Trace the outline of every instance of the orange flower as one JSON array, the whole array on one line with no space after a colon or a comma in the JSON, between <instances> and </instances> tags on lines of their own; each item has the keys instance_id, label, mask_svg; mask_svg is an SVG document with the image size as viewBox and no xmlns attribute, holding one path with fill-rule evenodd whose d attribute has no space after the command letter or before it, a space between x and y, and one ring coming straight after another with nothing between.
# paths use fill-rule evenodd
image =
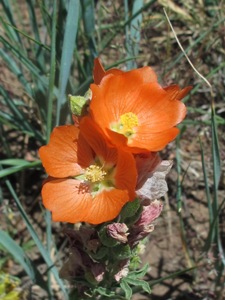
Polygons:
<instances>
[{"instance_id":1,"label":"orange flower","mask_svg":"<svg viewBox=\"0 0 225 300\"><path fill-rule=\"evenodd\" d=\"M119 213L125 203L134 199L135 195L135 188L137 177L135 162L132 155L107 145L104 139L96 128L96 126L90 118L84 117L80 124L80 129L72 125L63 126L55 128L51 136L49 144L40 148L39 153L44 167L47 173L51 176L44 184L42 190L42 195L44 206L52 212L53 221L58 221L74 223L79 222L85 222L97 224L114 219Z\"/></svg>"},{"instance_id":2,"label":"orange flower","mask_svg":"<svg viewBox=\"0 0 225 300\"><path fill-rule=\"evenodd\" d=\"M175 126L183 120L186 114L186 107L180 100L188 93L191 87L187 87L181 90L176 84L165 88L162 88L157 81L157 78L153 70L149 67L142 68L125 72L114 69L105 72L99 60L95 60L94 75L95 84L91 84L92 96L90 107L90 115L102 130L108 141L126 151L134 153L140 153L148 151L155 152L161 150L171 141L176 137L180 130Z\"/></svg>"}]
</instances>

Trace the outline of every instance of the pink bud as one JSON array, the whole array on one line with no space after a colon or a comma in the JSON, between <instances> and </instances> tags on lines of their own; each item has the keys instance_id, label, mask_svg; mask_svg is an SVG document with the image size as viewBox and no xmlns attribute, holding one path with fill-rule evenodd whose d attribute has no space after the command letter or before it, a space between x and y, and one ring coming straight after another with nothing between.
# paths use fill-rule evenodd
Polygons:
<instances>
[{"instance_id":1,"label":"pink bud","mask_svg":"<svg viewBox=\"0 0 225 300\"><path fill-rule=\"evenodd\" d=\"M138 221L135 224L135 226L147 226L151 224L156 218L158 218L163 208L163 204L158 200L155 200L151 202L147 201L145 201L149 203L147 205L143 205L143 210Z\"/></svg>"},{"instance_id":2,"label":"pink bud","mask_svg":"<svg viewBox=\"0 0 225 300\"><path fill-rule=\"evenodd\" d=\"M104 268L103 264L97 263L95 263L91 265L91 271L94 277L97 282L101 282L104 278L105 270L105 266Z\"/></svg>"},{"instance_id":3,"label":"pink bud","mask_svg":"<svg viewBox=\"0 0 225 300\"><path fill-rule=\"evenodd\" d=\"M122 243L126 243L127 241L127 237L129 233L127 233L128 229L128 227L123 223L113 223L109 225L107 225L107 231L108 235L115 239L116 240Z\"/></svg>"},{"instance_id":4,"label":"pink bud","mask_svg":"<svg viewBox=\"0 0 225 300\"><path fill-rule=\"evenodd\" d=\"M115 280L118 282L124 277L126 277L128 275L129 271L130 260L128 259L121 261L119 265L119 270L114 276Z\"/></svg>"}]
</instances>

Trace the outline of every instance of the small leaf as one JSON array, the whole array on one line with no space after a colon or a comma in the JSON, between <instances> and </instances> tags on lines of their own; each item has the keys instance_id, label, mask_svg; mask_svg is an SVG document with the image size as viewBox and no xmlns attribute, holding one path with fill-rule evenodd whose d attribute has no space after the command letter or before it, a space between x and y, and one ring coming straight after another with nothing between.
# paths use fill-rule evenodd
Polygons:
<instances>
[{"instance_id":1,"label":"small leaf","mask_svg":"<svg viewBox=\"0 0 225 300\"><path fill-rule=\"evenodd\" d=\"M42 276L36 267L26 254L22 248L18 245L16 243L7 233L1 230L0 231L0 242L11 254L25 270L27 274L33 282L37 284L47 291L48 289L46 283L43 279Z\"/></svg>"},{"instance_id":2,"label":"small leaf","mask_svg":"<svg viewBox=\"0 0 225 300\"><path fill-rule=\"evenodd\" d=\"M127 284L126 279L125 277L122 281L121 279L120 285L121 289L125 292L125 298L128 300L130 300L132 296L132 290L128 283Z\"/></svg>"},{"instance_id":3,"label":"small leaf","mask_svg":"<svg viewBox=\"0 0 225 300\"><path fill-rule=\"evenodd\" d=\"M125 245L119 244L121 245L116 246L112 249L112 253L113 257L114 257L118 260L121 260L126 259L131 257L132 253L130 248L129 245Z\"/></svg>"},{"instance_id":4,"label":"small leaf","mask_svg":"<svg viewBox=\"0 0 225 300\"><path fill-rule=\"evenodd\" d=\"M115 296L115 292L112 291L106 288L102 287L99 287L95 289L95 293L97 294L97 293L108 298L110 298L114 296Z\"/></svg>"},{"instance_id":5,"label":"small leaf","mask_svg":"<svg viewBox=\"0 0 225 300\"><path fill-rule=\"evenodd\" d=\"M89 253L90 256L95 260L100 260L104 258L107 254L108 252L108 248L106 247L102 247L95 253Z\"/></svg>"},{"instance_id":6,"label":"small leaf","mask_svg":"<svg viewBox=\"0 0 225 300\"><path fill-rule=\"evenodd\" d=\"M123 208L121 212L121 219L120 221L122 224L123 220L124 220L128 218L133 217L137 212L140 206L140 200L138 199L133 200L135 201L129 202L123 207Z\"/></svg>"},{"instance_id":7,"label":"small leaf","mask_svg":"<svg viewBox=\"0 0 225 300\"><path fill-rule=\"evenodd\" d=\"M135 279L142 278L145 276L149 269L149 264L147 264L149 263L145 264L142 268L138 270L132 271L129 273L128 278L133 279L131 280Z\"/></svg>"},{"instance_id":8,"label":"small leaf","mask_svg":"<svg viewBox=\"0 0 225 300\"><path fill-rule=\"evenodd\" d=\"M131 279L128 277L126 279L127 283L128 283L135 286L141 286L143 290L150 294L151 293L151 289L150 288L149 283L143 280L139 280Z\"/></svg>"}]
</instances>

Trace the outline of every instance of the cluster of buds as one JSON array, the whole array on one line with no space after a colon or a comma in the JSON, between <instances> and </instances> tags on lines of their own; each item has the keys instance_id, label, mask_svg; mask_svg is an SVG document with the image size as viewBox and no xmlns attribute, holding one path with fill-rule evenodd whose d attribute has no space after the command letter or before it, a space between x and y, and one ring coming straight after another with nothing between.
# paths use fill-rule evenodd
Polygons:
<instances>
[{"instance_id":1,"label":"cluster of buds","mask_svg":"<svg viewBox=\"0 0 225 300\"><path fill-rule=\"evenodd\" d=\"M126 204L117 218L110 222L95 226L87 224L80 224L79 229L64 229L64 232L68 238L70 243L70 254L68 259L62 268L60 274L61 277L75 283L80 295L86 293L91 289L99 284L104 285L110 280L111 284L120 282L122 278L126 277L130 272L138 267L140 262L140 245L154 228L157 219L161 213L163 208L163 203L159 200L151 200L150 196L163 196L167 191L167 185L165 178L172 165L171 161L161 161L148 176L148 180L144 180L145 184L140 185L139 194L143 199L137 199ZM147 195L145 191L147 188Z\"/></svg>"}]
</instances>

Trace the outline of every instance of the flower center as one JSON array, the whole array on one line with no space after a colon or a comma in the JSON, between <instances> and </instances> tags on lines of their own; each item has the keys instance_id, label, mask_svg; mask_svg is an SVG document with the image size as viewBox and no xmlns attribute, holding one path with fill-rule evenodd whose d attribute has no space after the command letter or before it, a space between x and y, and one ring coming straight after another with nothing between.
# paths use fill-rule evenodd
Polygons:
<instances>
[{"instance_id":1,"label":"flower center","mask_svg":"<svg viewBox=\"0 0 225 300\"><path fill-rule=\"evenodd\" d=\"M84 175L86 180L92 183L100 182L104 180L106 174L107 174L100 166L96 165L91 165L87 168L86 169Z\"/></svg>"},{"instance_id":2,"label":"flower center","mask_svg":"<svg viewBox=\"0 0 225 300\"><path fill-rule=\"evenodd\" d=\"M137 115L131 112L129 112L120 116L119 122L111 126L112 130L124 135L124 136L129 137L135 133L136 132L136 128L138 125L138 119Z\"/></svg>"}]
</instances>

